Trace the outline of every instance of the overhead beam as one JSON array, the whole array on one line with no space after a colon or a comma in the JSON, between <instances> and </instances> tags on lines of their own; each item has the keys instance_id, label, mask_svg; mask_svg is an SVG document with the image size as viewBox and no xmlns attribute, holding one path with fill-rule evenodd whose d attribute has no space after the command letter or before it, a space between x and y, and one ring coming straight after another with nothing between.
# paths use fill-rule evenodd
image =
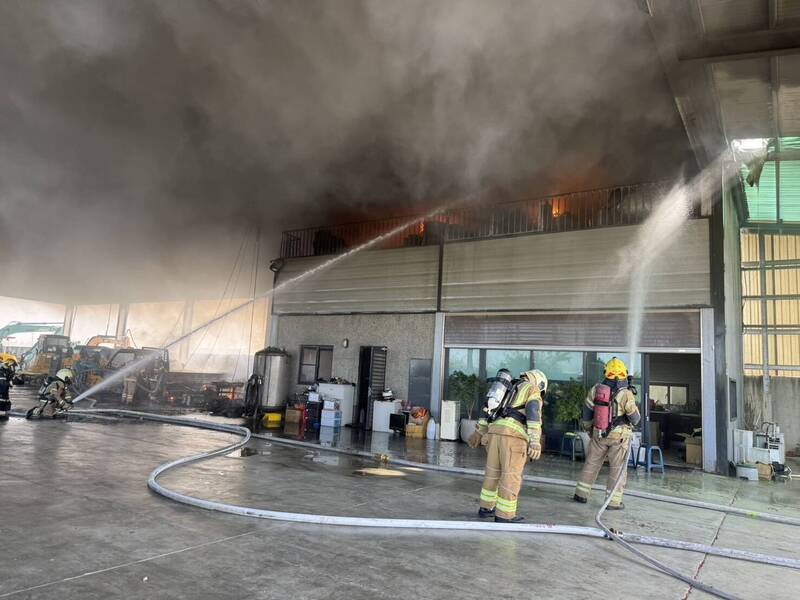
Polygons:
<instances>
[{"instance_id":1,"label":"overhead beam","mask_svg":"<svg viewBox=\"0 0 800 600\"><path fill-rule=\"evenodd\" d=\"M800 28L793 28L767 29L750 32L720 36L698 36L683 43L681 48L678 52L678 60L682 63L698 62L703 63L721 62L775 56L800 54Z\"/></svg>"}]
</instances>

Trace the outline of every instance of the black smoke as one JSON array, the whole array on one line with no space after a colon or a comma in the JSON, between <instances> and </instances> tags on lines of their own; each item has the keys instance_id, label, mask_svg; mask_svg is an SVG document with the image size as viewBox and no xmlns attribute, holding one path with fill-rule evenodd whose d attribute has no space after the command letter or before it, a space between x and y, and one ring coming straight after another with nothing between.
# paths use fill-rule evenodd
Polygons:
<instances>
[{"instance_id":1,"label":"black smoke","mask_svg":"<svg viewBox=\"0 0 800 600\"><path fill-rule=\"evenodd\" d=\"M674 177L688 162L688 145L638 3L633 0L364 1L136 0L109 2L105 0L0 1L0 249L6 263L0 293L69 303L216 296L244 235L262 230L266 255L275 254L279 230L339 219L410 213L482 188L510 197Z\"/></svg>"}]
</instances>

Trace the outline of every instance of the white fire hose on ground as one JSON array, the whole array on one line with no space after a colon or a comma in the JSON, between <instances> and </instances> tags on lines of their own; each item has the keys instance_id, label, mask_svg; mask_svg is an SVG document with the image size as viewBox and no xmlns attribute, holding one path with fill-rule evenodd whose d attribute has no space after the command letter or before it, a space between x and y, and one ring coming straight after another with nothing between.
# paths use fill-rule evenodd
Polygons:
<instances>
[{"instance_id":1,"label":"white fire hose on ground","mask_svg":"<svg viewBox=\"0 0 800 600\"><path fill-rule=\"evenodd\" d=\"M68 414L76 416L129 418L203 429L242 436L240 440L220 448L185 457L159 465L149 475L147 484L152 491L177 502L200 508L242 516L302 523L364 527L538 533L573 535L613 540L663 572L705 592L729 600L738 599L676 571L637 549L631 544L638 544L683 550L781 567L800 569L800 560L677 540L617 532L602 523L601 518L610 500L611 493L595 517L599 528L569 525L524 523L497 523L491 522L354 517L275 511L231 504L198 498L169 489L158 482L158 477L170 470L230 453L244 446L254 437L285 445L303 447L372 459L377 458L368 452L323 447L311 443L267 436L254 435L246 428L235 425L119 409L75 409ZM759 518L790 525L800 524L800 520L738 509L733 512L730 507L639 492L626 491L629 496L637 495L653 500L671 502L678 499L678 504ZM482 476L481 470L434 465L381 457L389 463L463 475ZM575 484L563 480L525 476L526 481L556 485ZM623 470L616 481L615 490L621 483Z\"/></svg>"}]
</instances>

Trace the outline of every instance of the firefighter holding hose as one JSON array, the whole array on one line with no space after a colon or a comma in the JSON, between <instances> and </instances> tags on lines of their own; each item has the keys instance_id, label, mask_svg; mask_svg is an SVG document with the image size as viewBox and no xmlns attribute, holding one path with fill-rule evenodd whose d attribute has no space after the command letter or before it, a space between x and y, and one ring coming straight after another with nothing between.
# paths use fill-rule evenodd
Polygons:
<instances>
[{"instance_id":1,"label":"firefighter holding hose","mask_svg":"<svg viewBox=\"0 0 800 600\"><path fill-rule=\"evenodd\" d=\"M548 384L546 376L540 370L533 370L522 373L519 380L512 380L509 370L501 369L491 383L483 410L485 415L479 420L476 431L469 440L470 448L485 444L487 451L485 475L480 494L480 506L478 515L481 519L494 517L495 522L505 523L522 521L523 517L517 515L517 503L525 465L528 460L538 460L541 455L542 400Z\"/></svg>"},{"instance_id":2,"label":"firefighter holding hose","mask_svg":"<svg viewBox=\"0 0 800 600\"><path fill-rule=\"evenodd\" d=\"M630 383L626 366L620 358L614 357L605 364L603 382L592 387L586 397L582 415L582 425L591 437L584 467L578 479L573 500L586 504L591 493L592 487L606 458L609 462L609 474L606 486L607 492L611 491L622 470L621 483L609 502L608 509L620 510L624 508L622 501L624 487L627 476L626 470L630 441L634 428L640 421L641 417L636 403L635 390Z\"/></svg>"}]
</instances>

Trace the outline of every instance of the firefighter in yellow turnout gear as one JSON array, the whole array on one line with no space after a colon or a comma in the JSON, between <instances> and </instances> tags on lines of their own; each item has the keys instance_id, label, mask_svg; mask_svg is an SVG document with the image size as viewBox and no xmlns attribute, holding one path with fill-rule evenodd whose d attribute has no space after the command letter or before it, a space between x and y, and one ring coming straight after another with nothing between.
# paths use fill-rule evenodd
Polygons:
<instances>
[{"instance_id":1,"label":"firefighter in yellow turnout gear","mask_svg":"<svg viewBox=\"0 0 800 600\"><path fill-rule=\"evenodd\" d=\"M592 387L586 397L582 417L582 424L585 430L590 431L591 438L584 467L578 479L574 496L574 501L586 503L591 494L592 487L607 457L609 463L609 473L606 486L607 492L611 491L622 470L622 480L619 487L610 500L608 508L619 510L625 508L622 502L624 486L627 478L627 466L629 447L634 427L639 423L641 416L636 405L635 392L629 385L627 369L623 361L615 357L606 364L603 385L610 387L608 409L607 426L600 428L597 423L603 420L594 413L602 404L596 402L598 385Z\"/></svg>"},{"instance_id":2,"label":"firefighter in yellow turnout gear","mask_svg":"<svg viewBox=\"0 0 800 600\"><path fill-rule=\"evenodd\" d=\"M547 378L540 370L532 370L522 374L521 379L508 388L505 403L492 412L491 399L487 394L486 416L479 420L476 432L470 440L470 446L485 445L487 450L485 475L480 494L479 518L494 518L495 522L516 522L524 519L517 514L517 503L525 465L528 460L538 460L541 455L542 399L547 387ZM502 369L498 376L505 372L510 383L510 374Z\"/></svg>"}]
</instances>

